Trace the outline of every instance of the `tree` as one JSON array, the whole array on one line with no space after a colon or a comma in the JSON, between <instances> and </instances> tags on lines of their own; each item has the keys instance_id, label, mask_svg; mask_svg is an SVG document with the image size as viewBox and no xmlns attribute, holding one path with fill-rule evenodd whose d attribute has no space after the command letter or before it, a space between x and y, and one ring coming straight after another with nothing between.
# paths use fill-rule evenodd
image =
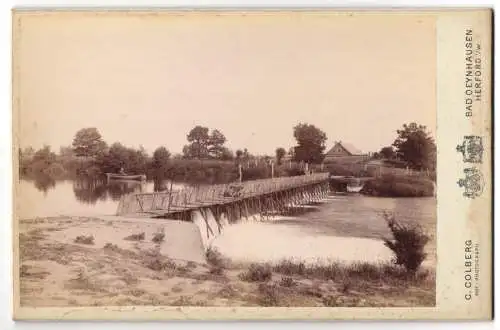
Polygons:
<instances>
[{"instance_id":1,"label":"tree","mask_svg":"<svg viewBox=\"0 0 500 330\"><path fill-rule=\"evenodd\" d=\"M244 148L242 156L243 159L248 161L251 157L250 153L249 153L247 148Z\"/></svg>"},{"instance_id":2,"label":"tree","mask_svg":"<svg viewBox=\"0 0 500 330\"><path fill-rule=\"evenodd\" d=\"M219 158L220 160L229 161L234 159L234 156L232 151L225 147L222 147L221 154L220 152Z\"/></svg>"},{"instance_id":3,"label":"tree","mask_svg":"<svg viewBox=\"0 0 500 330\"><path fill-rule=\"evenodd\" d=\"M69 146L61 146L60 148L59 155L63 157L72 157L74 155L73 148Z\"/></svg>"},{"instance_id":4,"label":"tree","mask_svg":"<svg viewBox=\"0 0 500 330\"><path fill-rule=\"evenodd\" d=\"M281 165L283 157L286 155L286 150L284 148L280 147L276 149L276 156L277 164L280 165Z\"/></svg>"},{"instance_id":5,"label":"tree","mask_svg":"<svg viewBox=\"0 0 500 330\"><path fill-rule=\"evenodd\" d=\"M383 147L378 154L383 158L388 159L393 159L395 156L396 155L392 146L386 146L388 147Z\"/></svg>"},{"instance_id":6,"label":"tree","mask_svg":"<svg viewBox=\"0 0 500 330\"><path fill-rule=\"evenodd\" d=\"M44 173L55 163L56 159L56 153L52 152L50 146L44 146L44 147L36 151L33 156L30 165L29 165L32 172L37 173Z\"/></svg>"},{"instance_id":7,"label":"tree","mask_svg":"<svg viewBox=\"0 0 500 330\"><path fill-rule=\"evenodd\" d=\"M239 161L240 161L243 155L243 151L241 149L237 149L235 154L236 156L236 160Z\"/></svg>"},{"instance_id":8,"label":"tree","mask_svg":"<svg viewBox=\"0 0 500 330\"><path fill-rule=\"evenodd\" d=\"M126 164L128 160L128 149L120 143L116 142L111 145L107 154L103 158L101 162L101 167L105 168L107 172L118 172L122 168L126 169Z\"/></svg>"},{"instance_id":9,"label":"tree","mask_svg":"<svg viewBox=\"0 0 500 330\"><path fill-rule=\"evenodd\" d=\"M301 123L294 127L294 136L297 141L297 145L294 149L294 156L296 161L302 161L310 163L321 163L324 157L323 153L326 147L325 143L327 139L326 134L322 131L313 125L305 124Z\"/></svg>"},{"instance_id":10,"label":"tree","mask_svg":"<svg viewBox=\"0 0 500 330\"><path fill-rule=\"evenodd\" d=\"M184 146L183 151L185 158L197 158L199 159L208 157L208 149L210 141L209 130L207 127L203 127L198 125L191 130L187 136L187 139L190 144Z\"/></svg>"},{"instance_id":11,"label":"tree","mask_svg":"<svg viewBox=\"0 0 500 330\"><path fill-rule=\"evenodd\" d=\"M402 129L398 130L397 131L398 136L393 144L396 150L396 154L400 159L405 161L410 167L419 170L429 169L434 171L436 164L436 145L433 138L429 134L425 126L414 123L404 124Z\"/></svg>"},{"instance_id":12,"label":"tree","mask_svg":"<svg viewBox=\"0 0 500 330\"><path fill-rule=\"evenodd\" d=\"M161 146L156 149L153 154L152 163L153 168L158 169L164 169L169 160L171 155L169 151L163 146Z\"/></svg>"},{"instance_id":13,"label":"tree","mask_svg":"<svg viewBox=\"0 0 500 330\"><path fill-rule=\"evenodd\" d=\"M21 151L21 155L23 159L26 159L31 160L33 157L35 153L35 151L33 147L29 146L30 147L25 147L22 151L20 150Z\"/></svg>"},{"instance_id":14,"label":"tree","mask_svg":"<svg viewBox=\"0 0 500 330\"><path fill-rule=\"evenodd\" d=\"M72 146L74 153L78 156L92 157L96 157L106 149L106 143L102 139L101 135L96 128L83 128L77 132L73 140Z\"/></svg>"},{"instance_id":15,"label":"tree","mask_svg":"<svg viewBox=\"0 0 500 330\"><path fill-rule=\"evenodd\" d=\"M33 158L33 162L37 162L41 161L45 162L49 164L55 162L56 158L56 153L52 152L50 146L45 145L45 146L34 153Z\"/></svg>"},{"instance_id":16,"label":"tree","mask_svg":"<svg viewBox=\"0 0 500 330\"><path fill-rule=\"evenodd\" d=\"M225 136L218 130L216 129L211 132L208 143L208 152L211 157L218 159L220 159L225 150L224 151L224 146L223 146L226 141L226 140ZM226 155L227 157L227 152Z\"/></svg>"}]
</instances>

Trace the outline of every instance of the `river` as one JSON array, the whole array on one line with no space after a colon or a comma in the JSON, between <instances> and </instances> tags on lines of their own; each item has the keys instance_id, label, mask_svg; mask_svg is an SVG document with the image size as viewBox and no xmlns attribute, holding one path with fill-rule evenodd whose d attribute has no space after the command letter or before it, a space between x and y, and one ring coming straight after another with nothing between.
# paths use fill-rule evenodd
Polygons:
<instances>
[{"instance_id":1,"label":"river","mask_svg":"<svg viewBox=\"0 0 500 330\"><path fill-rule=\"evenodd\" d=\"M435 263L436 247L435 235L436 231L436 198L383 198L358 195L331 196L322 204L305 208L302 214L291 217L279 217L266 224L243 224L235 226L217 240L216 245L231 253L237 258L240 250L242 255L247 255L249 250L255 253L255 258L260 258L259 253L268 255L271 249L277 257L281 250L291 252L290 237L298 235L308 238L295 241L302 243L293 244L297 254L313 245L319 250L332 244L331 237L354 237L379 241L390 234L382 215L385 210L396 215L397 219L407 223L418 223L431 237L427 250L429 254L428 261ZM22 198L19 202L18 215L21 219L26 218L62 216L89 216L110 215L115 214L120 197L124 194L132 192L150 192L160 189L155 183L118 182L111 184L81 180L47 181L20 180L18 195ZM257 246L263 246L262 241L270 241L274 244L260 253ZM172 189L180 189L185 185L178 183L172 185ZM338 244L335 248L342 250L344 243L337 240ZM235 249L236 245L243 246L241 250ZM359 249L358 254L366 253ZM167 183L163 188L171 186ZM369 250L369 245L363 245ZM252 246L256 248L247 249Z\"/></svg>"}]
</instances>

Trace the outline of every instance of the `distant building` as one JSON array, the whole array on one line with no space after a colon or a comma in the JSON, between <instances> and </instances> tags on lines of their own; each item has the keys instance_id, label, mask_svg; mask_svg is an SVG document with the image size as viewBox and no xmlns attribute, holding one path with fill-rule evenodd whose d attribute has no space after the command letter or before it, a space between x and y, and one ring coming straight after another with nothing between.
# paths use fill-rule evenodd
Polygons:
<instances>
[{"instance_id":1,"label":"distant building","mask_svg":"<svg viewBox=\"0 0 500 330\"><path fill-rule=\"evenodd\" d=\"M352 145L341 141L337 141L334 145L325 155L324 163L330 162L343 161L361 161L369 158L369 154L364 153L359 150Z\"/></svg>"}]
</instances>

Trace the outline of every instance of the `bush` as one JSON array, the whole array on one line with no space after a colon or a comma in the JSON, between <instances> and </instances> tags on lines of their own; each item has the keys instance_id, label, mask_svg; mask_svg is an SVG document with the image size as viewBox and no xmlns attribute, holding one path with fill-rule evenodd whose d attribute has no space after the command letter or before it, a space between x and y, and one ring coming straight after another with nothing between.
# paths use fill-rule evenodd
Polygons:
<instances>
[{"instance_id":1,"label":"bush","mask_svg":"<svg viewBox=\"0 0 500 330\"><path fill-rule=\"evenodd\" d=\"M431 179L415 176L402 176L387 174L365 183L361 193L382 197L430 197L434 195L434 185Z\"/></svg>"},{"instance_id":2,"label":"bush","mask_svg":"<svg viewBox=\"0 0 500 330\"><path fill-rule=\"evenodd\" d=\"M94 238L92 235L88 236L83 236L83 235L81 236L77 236L74 241L76 243L80 244L93 245L94 243Z\"/></svg>"},{"instance_id":3,"label":"bush","mask_svg":"<svg viewBox=\"0 0 500 330\"><path fill-rule=\"evenodd\" d=\"M272 269L270 265L264 264L265 265L257 264L251 264L248 270L244 273L240 274L240 278L245 281L252 282L262 282L270 280L272 277Z\"/></svg>"},{"instance_id":4,"label":"bush","mask_svg":"<svg viewBox=\"0 0 500 330\"><path fill-rule=\"evenodd\" d=\"M163 230L154 234L152 240L155 243L160 243L164 241L165 235L164 231Z\"/></svg>"},{"instance_id":5,"label":"bush","mask_svg":"<svg viewBox=\"0 0 500 330\"><path fill-rule=\"evenodd\" d=\"M146 257L143 261L143 265L148 268L155 271L164 271L168 269L172 270L176 270L178 268L176 263L174 261L156 256L157 257Z\"/></svg>"},{"instance_id":6,"label":"bush","mask_svg":"<svg viewBox=\"0 0 500 330\"><path fill-rule=\"evenodd\" d=\"M209 247L206 252L205 256L206 256L207 263L213 267L214 268L219 268L223 269L227 267L229 263L229 259L228 261L216 248L210 247Z\"/></svg>"},{"instance_id":7,"label":"bush","mask_svg":"<svg viewBox=\"0 0 500 330\"><path fill-rule=\"evenodd\" d=\"M145 234L146 233L142 232L138 234L133 234L128 236L124 238L124 240L139 241L144 240L145 238Z\"/></svg>"},{"instance_id":8,"label":"bush","mask_svg":"<svg viewBox=\"0 0 500 330\"><path fill-rule=\"evenodd\" d=\"M302 261L282 260L282 261L275 265L274 267L274 271L287 275L293 275L291 274L301 275L305 275L307 269L306 264Z\"/></svg>"},{"instance_id":9,"label":"bush","mask_svg":"<svg viewBox=\"0 0 500 330\"><path fill-rule=\"evenodd\" d=\"M385 245L392 250L395 255L394 264L404 266L407 271L412 274L415 274L426 257L426 253L424 253L424 249L430 238L422 231L420 227L416 225L412 226L405 225L398 222L392 214L384 213L384 218L393 236L393 240L384 239Z\"/></svg>"},{"instance_id":10,"label":"bush","mask_svg":"<svg viewBox=\"0 0 500 330\"><path fill-rule=\"evenodd\" d=\"M278 306L280 305L281 297L279 286L275 284L270 284L272 285L261 283L258 288L259 292L259 296L258 301L259 305L269 307L274 306Z\"/></svg>"},{"instance_id":11,"label":"bush","mask_svg":"<svg viewBox=\"0 0 500 330\"><path fill-rule=\"evenodd\" d=\"M280 285L284 287L292 287L297 285L297 283L292 279L294 278L286 276L282 278L280 282Z\"/></svg>"}]
</instances>

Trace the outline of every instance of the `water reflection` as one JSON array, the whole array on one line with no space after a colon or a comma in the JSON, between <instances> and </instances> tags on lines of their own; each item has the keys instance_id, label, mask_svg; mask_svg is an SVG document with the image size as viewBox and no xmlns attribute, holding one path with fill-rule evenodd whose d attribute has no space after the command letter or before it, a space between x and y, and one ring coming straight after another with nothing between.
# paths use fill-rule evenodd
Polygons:
<instances>
[{"instance_id":1,"label":"water reflection","mask_svg":"<svg viewBox=\"0 0 500 330\"><path fill-rule=\"evenodd\" d=\"M133 181L110 181L106 186L108 190L108 194L112 201L119 201L122 196L131 193L140 193L145 192L145 183L141 182Z\"/></svg>"},{"instance_id":2,"label":"water reflection","mask_svg":"<svg viewBox=\"0 0 500 330\"><path fill-rule=\"evenodd\" d=\"M107 182L107 179L98 178L100 179L92 178L79 178L73 181L73 191L76 198L80 202L93 205L100 201L106 201L110 199L113 201L119 201L124 194L143 192L144 190L144 183L136 181L115 181L115 180Z\"/></svg>"},{"instance_id":3,"label":"water reflection","mask_svg":"<svg viewBox=\"0 0 500 330\"><path fill-rule=\"evenodd\" d=\"M51 189L55 188L56 184L55 180L49 176L45 175L41 175L35 176L33 179L35 187L40 191L42 191L45 195Z\"/></svg>"}]
</instances>

